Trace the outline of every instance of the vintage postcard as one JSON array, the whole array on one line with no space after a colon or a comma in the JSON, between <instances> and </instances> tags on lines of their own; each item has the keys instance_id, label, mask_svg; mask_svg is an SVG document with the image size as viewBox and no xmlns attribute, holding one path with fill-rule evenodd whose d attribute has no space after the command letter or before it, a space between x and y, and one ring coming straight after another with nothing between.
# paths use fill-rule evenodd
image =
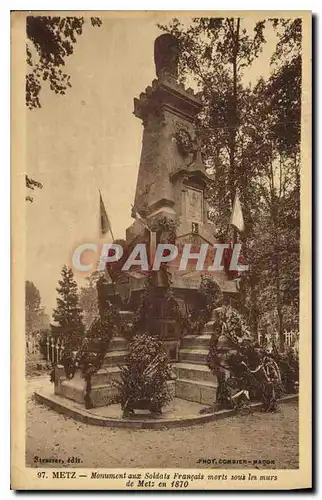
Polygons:
<instances>
[{"instance_id":1,"label":"vintage postcard","mask_svg":"<svg viewBox=\"0 0 322 500\"><path fill-rule=\"evenodd\" d=\"M135 12L23 11L11 13L12 61L12 408L11 488L17 490L254 490L303 489L312 488L311 419L311 13L287 11Z\"/></svg>"}]
</instances>

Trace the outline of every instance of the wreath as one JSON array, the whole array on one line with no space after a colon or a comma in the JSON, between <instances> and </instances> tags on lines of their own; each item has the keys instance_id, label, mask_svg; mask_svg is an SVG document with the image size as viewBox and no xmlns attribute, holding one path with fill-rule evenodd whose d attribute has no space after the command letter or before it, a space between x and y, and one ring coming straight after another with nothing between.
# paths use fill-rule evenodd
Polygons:
<instances>
[{"instance_id":1,"label":"wreath","mask_svg":"<svg viewBox=\"0 0 322 500\"><path fill-rule=\"evenodd\" d=\"M179 152L184 156L194 152L193 142L192 141L190 135L186 130L182 129L179 130L179 131L175 133L175 138Z\"/></svg>"}]
</instances>

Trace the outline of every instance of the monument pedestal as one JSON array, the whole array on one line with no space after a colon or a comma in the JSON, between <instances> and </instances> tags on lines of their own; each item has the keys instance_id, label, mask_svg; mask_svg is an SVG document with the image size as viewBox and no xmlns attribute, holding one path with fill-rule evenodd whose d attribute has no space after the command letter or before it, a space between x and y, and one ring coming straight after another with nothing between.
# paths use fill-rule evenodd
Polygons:
<instances>
[{"instance_id":1,"label":"monument pedestal","mask_svg":"<svg viewBox=\"0 0 322 500\"><path fill-rule=\"evenodd\" d=\"M113 403L117 394L117 390L112 381L120 379L120 370L119 365L124 364L127 351L127 340L121 337L114 337L111 340L109 349L105 356L104 362L102 368L92 375L91 380L91 389L90 396L94 407L106 406ZM78 368L73 378L69 380L65 375L64 369L61 365L57 365L55 371L55 394L59 395L85 405L86 382Z\"/></svg>"},{"instance_id":2,"label":"monument pedestal","mask_svg":"<svg viewBox=\"0 0 322 500\"><path fill-rule=\"evenodd\" d=\"M211 405L215 402L217 383L216 378L210 371L206 363L213 322L209 321L205 326L202 335L186 335L179 341L174 341L178 359L172 365L173 372L177 378L168 382L172 392L175 397L189 401L207 405ZM120 365L124 364L127 351L127 340L121 337L116 337L111 340L110 348L106 354L103 367L91 377L91 391L90 395L93 407L108 406L117 400L117 390L112 381L120 379ZM70 380L66 379L63 367L58 365L55 374L55 393L85 406L86 383L79 370L76 371L74 378ZM165 341L165 344L171 344L171 341Z\"/></svg>"}]
</instances>

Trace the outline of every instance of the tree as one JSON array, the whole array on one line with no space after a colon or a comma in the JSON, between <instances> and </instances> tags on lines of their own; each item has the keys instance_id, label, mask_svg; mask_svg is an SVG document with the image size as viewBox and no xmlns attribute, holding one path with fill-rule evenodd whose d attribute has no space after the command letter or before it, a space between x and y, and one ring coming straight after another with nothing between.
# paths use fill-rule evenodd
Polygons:
<instances>
[{"instance_id":1,"label":"tree","mask_svg":"<svg viewBox=\"0 0 322 500\"><path fill-rule=\"evenodd\" d=\"M48 326L49 322L48 315L46 314L44 309L41 305L41 299L39 291L32 281L25 281L25 318L26 326L25 328L27 336L35 334L39 330Z\"/></svg>"},{"instance_id":2,"label":"tree","mask_svg":"<svg viewBox=\"0 0 322 500\"><path fill-rule=\"evenodd\" d=\"M84 331L84 326L82 320L82 311L79 305L78 288L72 270L65 265L64 265L61 272L62 279L58 281L59 285L56 289L59 295L57 298L57 306L53 313L53 318L63 332L65 341L68 343L77 343L83 335Z\"/></svg>"},{"instance_id":3,"label":"tree","mask_svg":"<svg viewBox=\"0 0 322 500\"><path fill-rule=\"evenodd\" d=\"M214 174L214 181L208 192L208 200L211 207L210 215L214 218L220 233L227 235L231 210L237 187L239 189L242 203L247 201L248 197L255 197L252 185L256 172L252 170L252 165L248 166L247 176L242 175L244 167L242 155L245 144L251 141L246 126L251 119L249 112L252 106L250 89L243 86L242 77L245 69L250 66L261 51L264 41L264 20L253 25L253 33L247 31L241 18L195 18L191 26L185 28L177 19L173 19L169 26L160 26L160 28L171 33L178 39L180 48L179 71L183 81L193 78L199 87L203 106L198 123L198 131L203 139L203 155L206 164ZM250 206L250 202L243 205Z\"/></svg>"},{"instance_id":4,"label":"tree","mask_svg":"<svg viewBox=\"0 0 322 500\"><path fill-rule=\"evenodd\" d=\"M293 325L297 323L299 286L300 154L301 84L301 19L267 19L254 24L253 34L246 30L240 18L196 18L187 29L175 18L168 27L160 26L164 30L169 31L179 40L180 48L179 76L182 81L195 80L199 89L203 107L198 119L198 131L203 140L203 160L215 179L208 191L210 214L219 230L218 237L223 241L230 237L229 225L232 203L237 187L242 204L246 229L242 236L244 260L251 265L249 273L243 275L241 283L242 310L248 314L252 331L256 337L263 316L274 317L274 326L279 332L282 345L284 326L294 318ZM273 27L277 36L277 43L271 59L271 75L266 81L261 77L254 86L246 86L242 77L244 72L259 54L265 41L265 30Z\"/></svg>"},{"instance_id":5,"label":"tree","mask_svg":"<svg viewBox=\"0 0 322 500\"><path fill-rule=\"evenodd\" d=\"M99 314L98 304L97 285L97 281L99 278L99 273L95 272L90 276L85 278L87 282L87 286L81 287L79 297L79 304L84 314L84 324L86 328L89 328L93 321Z\"/></svg>"},{"instance_id":6,"label":"tree","mask_svg":"<svg viewBox=\"0 0 322 500\"><path fill-rule=\"evenodd\" d=\"M249 254L253 269L247 279L252 291L250 308L254 310L255 305L258 314L269 320L278 331L282 350L284 341L284 329L298 329L299 299L299 253L300 231L300 136L301 114L301 20L272 20L273 26L277 29L278 41L275 52L272 56L273 72L267 82L260 80L253 91L256 104L253 108L253 113L257 126L253 133L253 140L245 152L249 163L253 150L261 150L260 156L252 158L252 162L259 165L257 169L260 173L257 183L259 189L260 201L258 213L249 242L252 248Z\"/></svg>"},{"instance_id":7,"label":"tree","mask_svg":"<svg viewBox=\"0 0 322 500\"><path fill-rule=\"evenodd\" d=\"M43 83L48 82L51 90L58 94L64 95L68 87L71 87L70 75L63 71L66 57L72 54L74 50L74 46L77 42L77 37L82 34L85 21L83 17L35 16L27 16L26 23L27 44L26 45L26 59L29 67L29 71L26 75L26 105L30 110L41 107L40 95ZM41 183L31 178L26 175L26 188L32 190L43 187ZM91 17L90 19L92 26L101 26L102 22L98 17ZM27 194L26 201L33 202L33 197Z\"/></svg>"},{"instance_id":8,"label":"tree","mask_svg":"<svg viewBox=\"0 0 322 500\"><path fill-rule=\"evenodd\" d=\"M261 178L262 197L261 202L261 211L253 227L252 236L248 241L248 257L251 264L251 272L243 278L249 288L247 301L250 313L253 332L257 334L258 322L256 318L260 316L262 325L268 319L271 327L279 332L280 346L283 349L285 323L284 318L287 311L291 306L293 321L290 329L297 328L299 297L299 193L296 186L294 171L298 165L282 157L274 157L267 165L266 175Z\"/></svg>"},{"instance_id":9,"label":"tree","mask_svg":"<svg viewBox=\"0 0 322 500\"><path fill-rule=\"evenodd\" d=\"M274 115L274 122L272 128L272 135L281 154L289 155L299 154L300 144L301 115L302 55L302 22L300 18L298 19L272 19L271 21L276 31L278 39L275 52L272 56L271 61L274 70L272 75L269 79L267 87L267 97Z\"/></svg>"},{"instance_id":10,"label":"tree","mask_svg":"<svg viewBox=\"0 0 322 500\"><path fill-rule=\"evenodd\" d=\"M66 57L70 56L74 51L74 46L77 42L77 37L82 34L85 21L84 17L35 16L28 16L26 22L27 43L26 47L27 63L30 68L30 72L26 76L26 104L29 109L41 108L40 94L43 82L48 82L51 90L58 94L64 95L68 87L71 87L70 76L63 71ZM101 26L102 22L98 17L91 17L90 19L92 26Z\"/></svg>"}]
</instances>

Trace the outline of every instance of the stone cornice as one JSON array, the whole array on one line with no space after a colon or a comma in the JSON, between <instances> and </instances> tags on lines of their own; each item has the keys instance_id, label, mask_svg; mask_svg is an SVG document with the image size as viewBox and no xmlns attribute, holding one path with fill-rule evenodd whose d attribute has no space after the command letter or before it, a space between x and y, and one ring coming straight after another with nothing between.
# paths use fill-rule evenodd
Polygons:
<instances>
[{"instance_id":1,"label":"stone cornice","mask_svg":"<svg viewBox=\"0 0 322 500\"><path fill-rule=\"evenodd\" d=\"M173 112L180 115L181 114L190 120L192 120L199 112L202 105L200 99L191 88L186 89L183 84L178 84L170 75L166 75L161 78L153 80L152 85L147 87L144 92L141 93L139 97L134 99L134 112L135 116L145 121L149 114L164 110L168 107Z\"/></svg>"},{"instance_id":2,"label":"stone cornice","mask_svg":"<svg viewBox=\"0 0 322 500\"><path fill-rule=\"evenodd\" d=\"M178 170L169 176L172 183L174 183L178 178L182 178L185 182L190 180L191 179L196 180L205 186L208 184L211 179L212 178L205 173L205 172L200 169L194 169L192 168L188 170L186 169L182 169Z\"/></svg>"}]
</instances>

